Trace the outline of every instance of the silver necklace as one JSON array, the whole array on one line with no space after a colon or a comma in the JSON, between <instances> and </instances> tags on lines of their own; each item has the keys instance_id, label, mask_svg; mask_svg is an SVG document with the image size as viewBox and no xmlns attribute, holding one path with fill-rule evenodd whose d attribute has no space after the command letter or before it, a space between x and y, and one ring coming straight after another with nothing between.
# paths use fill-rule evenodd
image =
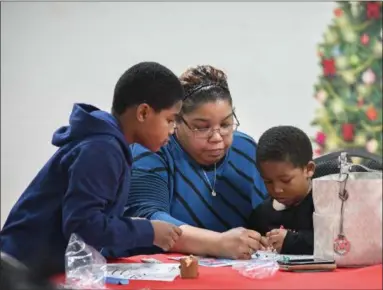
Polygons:
<instances>
[{"instance_id":1,"label":"silver necklace","mask_svg":"<svg viewBox=\"0 0 383 290\"><path fill-rule=\"evenodd\" d=\"M214 179L213 186L211 183L208 177L206 171L201 168L204 174L204 176L208 183L211 190L211 195L215 197L217 194L215 190L216 180L216 162L214 165Z\"/></svg>"}]
</instances>

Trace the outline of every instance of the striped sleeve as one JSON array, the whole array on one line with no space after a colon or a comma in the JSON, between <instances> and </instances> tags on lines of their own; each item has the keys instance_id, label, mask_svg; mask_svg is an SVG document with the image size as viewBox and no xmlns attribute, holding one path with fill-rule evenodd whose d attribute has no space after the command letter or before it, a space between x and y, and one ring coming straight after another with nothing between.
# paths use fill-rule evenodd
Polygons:
<instances>
[{"instance_id":1,"label":"striped sleeve","mask_svg":"<svg viewBox=\"0 0 383 290\"><path fill-rule=\"evenodd\" d=\"M154 220L162 220L179 226L185 223L174 218L170 215L170 202L171 196L168 183L169 175L169 167L166 155L160 152L154 153L139 145L132 146L133 162L131 182L128 202L125 209L125 215L133 217L142 217Z\"/></svg>"}]
</instances>

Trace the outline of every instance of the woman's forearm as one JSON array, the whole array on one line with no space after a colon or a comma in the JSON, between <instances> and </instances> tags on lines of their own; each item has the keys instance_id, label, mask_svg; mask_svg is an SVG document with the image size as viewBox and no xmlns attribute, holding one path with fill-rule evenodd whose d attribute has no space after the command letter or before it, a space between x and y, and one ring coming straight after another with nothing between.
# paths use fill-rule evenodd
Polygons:
<instances>
[{"instance_id":1,"label":"woman's forearm","mask_svg":"<svg viewBox=\"0 0 383 290\"><path fill-rule=\"evenodd\" d=\"M181 225L180 227L182 230L182 234L180 238L176 244L171 250L173 252L177 252L190 254L204 256L208 255L217 257L221 255L220 245L221 233L216 232L187 225Z\"/></svg>"}]
</instances>

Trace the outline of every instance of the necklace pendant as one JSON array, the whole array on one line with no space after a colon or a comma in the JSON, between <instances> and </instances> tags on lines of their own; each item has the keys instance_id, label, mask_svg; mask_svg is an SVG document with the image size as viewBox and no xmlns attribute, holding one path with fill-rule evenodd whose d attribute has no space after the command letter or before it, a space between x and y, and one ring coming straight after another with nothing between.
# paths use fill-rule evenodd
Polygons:
<instances>
[{"instance_id":1,"label":"necklace pendant","mask_svg":"<svg viewBox=\"0 0 383 290\"><path fill-rule=\"evenodd\" d=\"M214 198L217 194L214 189L212 192L212 196L214 196Z\"/></svg>"}]
</instances>

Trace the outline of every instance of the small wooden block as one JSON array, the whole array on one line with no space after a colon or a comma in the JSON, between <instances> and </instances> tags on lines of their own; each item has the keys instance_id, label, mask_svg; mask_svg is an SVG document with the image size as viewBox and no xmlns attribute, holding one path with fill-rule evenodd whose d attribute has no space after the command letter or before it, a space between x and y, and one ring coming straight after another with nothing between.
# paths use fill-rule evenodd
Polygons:
<instances>
[{"instance_id":1,"label":"small wooden block","mask_svg":"<svg viewBox=\"0 0 383 290\"><path fill-rule=\"evenodd\" d=\"M199 275L198 267L199 267L198 259L195 257L191 255L192 256L185 257L180 259L180 275L182 279L196 279Z\"/></svg>"}]
</instances>

